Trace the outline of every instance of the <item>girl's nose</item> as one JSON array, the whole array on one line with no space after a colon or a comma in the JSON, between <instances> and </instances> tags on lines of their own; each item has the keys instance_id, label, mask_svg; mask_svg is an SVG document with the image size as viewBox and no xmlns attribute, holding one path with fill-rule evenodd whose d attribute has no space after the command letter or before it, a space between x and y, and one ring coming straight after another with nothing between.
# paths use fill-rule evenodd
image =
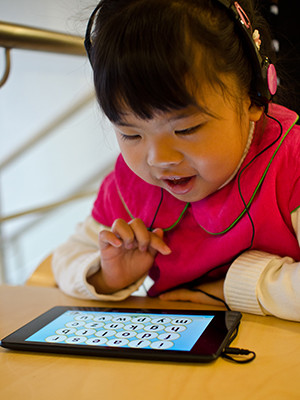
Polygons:
<instances>
[{"instance_id":1,"label":"girl's nose","mask_svg":"<svg viewBox=\"0 0 300 400\"><path fill-rule=\"evenodd\" d=\"M181 163L183 159L183 155L176 149L167 141L158 141L152 145L148 151L147 160L149 166L154 167L166 168L167 166L177 165Z\"/></svg>"}]
</instances>

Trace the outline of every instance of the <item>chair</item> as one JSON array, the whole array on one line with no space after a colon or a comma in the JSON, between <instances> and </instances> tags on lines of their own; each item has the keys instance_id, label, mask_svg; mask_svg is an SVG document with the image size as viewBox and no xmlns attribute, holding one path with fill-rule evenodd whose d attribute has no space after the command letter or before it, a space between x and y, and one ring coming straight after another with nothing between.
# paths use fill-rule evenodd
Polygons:
<instances>
[{"instance_id":1,"label":"chair","mask_svg":"<svg viewBox=\"0 0 300 400\"><path fill-rule=\"evenodd\" d=\"M28 279L25 284L29 286L38 286L57 287L56 281L55 281L51 266L52 262L52 255L51 253L48 257L43 260L32 274Z\"/></svg>"}]
</instances>

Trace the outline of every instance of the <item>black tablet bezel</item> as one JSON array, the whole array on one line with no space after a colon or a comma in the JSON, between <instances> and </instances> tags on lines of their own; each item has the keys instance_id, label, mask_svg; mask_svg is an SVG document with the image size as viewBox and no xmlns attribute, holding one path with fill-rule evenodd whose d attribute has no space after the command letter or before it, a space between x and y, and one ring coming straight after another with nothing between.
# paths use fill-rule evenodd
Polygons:
<instances>
[{"instance_id":1,"label":"black tablet bezel","mask_svg":"<svg viewBox=\"0 0 300 400\"><path fill-rule=\"evenodd\" d=\"M237 327L242 316L241 313L233 311L214 311L169 309L139 309L111 307L110 308L94 307L58 306L49 310L3 339L1 342L1 347L16 350L81 355L94 356L153 360L197 362L211 362L218 358L224 348L228 343L233 333ZM145 313L166 314L195 315L213 315L214 317L190 351L137 349L121 347L115 348L107 346L91 346L76 344L77 345L68 344L24 341L29 337L43 327L65 312L70 310L75 311L115 312L145 314Z\"/></svg>"}]
</instances>

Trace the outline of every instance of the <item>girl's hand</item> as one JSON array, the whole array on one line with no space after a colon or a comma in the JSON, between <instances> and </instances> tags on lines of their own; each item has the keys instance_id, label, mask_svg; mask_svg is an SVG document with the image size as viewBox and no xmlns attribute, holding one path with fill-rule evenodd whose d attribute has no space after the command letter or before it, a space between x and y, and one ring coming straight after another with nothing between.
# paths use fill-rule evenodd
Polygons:
<instances>
[{"instance_id":1,"label":"girl's hand","mask_svg":"<svg viewBox=\"0 0 300 400\"><path fill-rule=\"evenodd\" d=\"M111 231L105 230L100 232L99 239L101 258L101 269L87 280L96 288L96 291L103 294L108 293L112 293L122 289L135 282L148 272L152 265L157 252L166 255L170 254L172 250L163 242L163 230L157 229L150 233L141 219L134 219L128 223L121 219L117 219L112 226Z\"/></svg>"},{"instance_id":2,"label":"girl's hand","mask_svg":"<svg viewBox=\"0 0 300 400\"><path fill-rule=\"evenodd\" d=\"M218 306L222 305L222 302L215 300L201 292L191 290L183 288L175 289L165 293L159 296L160 300L175 301L188 301L208 305ZM194 288L199 289L204 291L225 301L224 294L224 280L226 279L221 279L221 280L204 283Z\"/></svg>"}]
</instances>

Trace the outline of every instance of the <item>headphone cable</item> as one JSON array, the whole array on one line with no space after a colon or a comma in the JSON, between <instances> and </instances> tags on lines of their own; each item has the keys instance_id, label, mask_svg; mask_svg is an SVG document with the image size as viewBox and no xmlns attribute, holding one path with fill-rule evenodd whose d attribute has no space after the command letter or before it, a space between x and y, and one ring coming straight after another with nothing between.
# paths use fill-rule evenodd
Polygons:
<instances>
[{"instance_id":1,"label":"headphone cable","mask_svg":"<svg viewBox=\"0 0 300 400\"><path fill-rule=\"evenodd\" d=\"M270 119L274 120L275 121L279 124L280 130L278 137L274 140L262 150L254 156L252 160L244 167L242 169L239 173L238 176L238 189L240 197L244 206L245 212L246 212L251 224L252 228L252 234L251 238L250 245L246 250L250 249L252 247L254 239L255 233L255 228L253 220L250 213L249 208L242 194L240 180L241 180L241 176L246 169L261 155L270 148L281 138L283 131L282 125L279 120L266 113L265 115Z\"/></svg>"}]
</instances>

